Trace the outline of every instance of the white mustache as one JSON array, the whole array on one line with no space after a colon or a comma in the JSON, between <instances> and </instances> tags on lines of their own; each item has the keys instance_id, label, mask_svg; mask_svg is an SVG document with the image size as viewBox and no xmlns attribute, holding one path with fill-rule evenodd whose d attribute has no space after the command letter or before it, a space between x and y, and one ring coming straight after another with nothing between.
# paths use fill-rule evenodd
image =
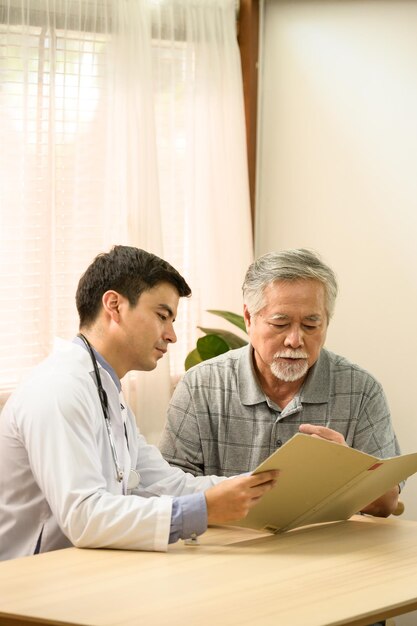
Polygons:
<instances>
[{"instance_id":1,"label":"white mustache","mask_svg":"<svg viewBox=\"0 0 417 626\"><path fill-rule=\"evenodd\" d=\"M283 358L298 359L306 359L309 357L308 356L304 351L300 350L288 350L284 351L278 352L272 357L275 359Z\"/></svg>"}]
</instances>

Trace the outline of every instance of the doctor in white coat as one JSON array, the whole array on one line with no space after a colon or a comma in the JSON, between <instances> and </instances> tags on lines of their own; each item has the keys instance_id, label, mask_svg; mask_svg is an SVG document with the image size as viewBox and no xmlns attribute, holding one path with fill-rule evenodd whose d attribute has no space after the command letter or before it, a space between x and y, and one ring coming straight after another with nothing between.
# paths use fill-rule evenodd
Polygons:
<instances>
[{"instance_id":1,"label":"doctor in white coat","mask_svg":"<svg viewBox=\"0 0 417 626\"><path fill-rule=\"evenodd\" d=\"M190 295L190 289L181 275L170 265L156 256L133 247L116 246L108 253L99 255L82 276L77 289L76 300L80 321L80 334L71 342L57 340L52 354L37 366L8 400L0 418L0 560L9 559L70 546L165 551L170 542L197 536L206 530L208 524L225 523L243 518L260 497L270 489L276 480L275 472L226 479L210 476L197 478L167 464L156 448L148 444L138 432L134 417L123 396L120 380L129 370L152 371L176 337L173 326L180 297Z\"/></svg>"}]
</instances>

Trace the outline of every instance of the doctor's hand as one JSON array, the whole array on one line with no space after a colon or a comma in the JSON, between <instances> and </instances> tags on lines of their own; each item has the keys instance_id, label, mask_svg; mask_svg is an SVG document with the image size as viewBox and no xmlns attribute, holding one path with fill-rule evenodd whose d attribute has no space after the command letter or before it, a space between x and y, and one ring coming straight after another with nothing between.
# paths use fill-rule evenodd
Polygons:
<instances>
[{"instance_id":1,"label":"doctor's hand","mask_svg":"<svg viewBox=\"0 0 417 626\"><path fill-rule=\"evenodd\" d=\"M322 426L307 424L300 424L299 430L301 433L308 434L314 437L331 441L348 446L342 434L332 429Z\"/></svg>"},{"instance_id":2,"label":"doctor's hand","mask_svg":"<svg viewBox=\"0 0 417 626\"><path fill-rule=\"evenodd\" d=\"M228 522L238 521L246 516L249 511L265 493L271 490L276 483L278 471L270 471L260 473L255 475L234 477L224 481L215 486L210 488L205 491L208 517L208 524L220 524Z\"/></svg>"}]
</instances>

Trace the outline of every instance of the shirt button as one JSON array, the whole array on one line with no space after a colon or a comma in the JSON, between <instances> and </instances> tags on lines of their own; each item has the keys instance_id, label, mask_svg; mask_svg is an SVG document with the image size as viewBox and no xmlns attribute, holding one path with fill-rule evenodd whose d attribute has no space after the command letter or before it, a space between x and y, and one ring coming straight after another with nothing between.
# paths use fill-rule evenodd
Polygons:
<instances>
[{"instance_id":1,"label":"shirt button","mask_svg":"<svg viewBox=\"0 0 417 626\"><path fill-rule=\"evenodd\" d=\"M282 440L278 439L280 440L277 440L276 445L277 449L278 448L282 446Z\"/></svg>"}]
</instances>

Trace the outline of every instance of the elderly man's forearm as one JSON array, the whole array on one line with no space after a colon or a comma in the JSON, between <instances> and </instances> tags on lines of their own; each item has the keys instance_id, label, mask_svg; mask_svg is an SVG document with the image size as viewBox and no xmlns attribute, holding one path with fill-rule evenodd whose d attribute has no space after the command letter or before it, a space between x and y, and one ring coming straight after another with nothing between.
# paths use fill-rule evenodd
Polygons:
<instances>
[{"instance_id":1,"label":"elderly man's forearm","mask_svg":"<svg viewBox=\"0 0 417 626\"><path fill-rule=\"evenodd\" d=\"M367 514L379 517L387 517L393 513L397 507L399 495L399 487L395 486L380 497L365 507L363 508L361 512Z\"/></svg>"}]
</instances>

